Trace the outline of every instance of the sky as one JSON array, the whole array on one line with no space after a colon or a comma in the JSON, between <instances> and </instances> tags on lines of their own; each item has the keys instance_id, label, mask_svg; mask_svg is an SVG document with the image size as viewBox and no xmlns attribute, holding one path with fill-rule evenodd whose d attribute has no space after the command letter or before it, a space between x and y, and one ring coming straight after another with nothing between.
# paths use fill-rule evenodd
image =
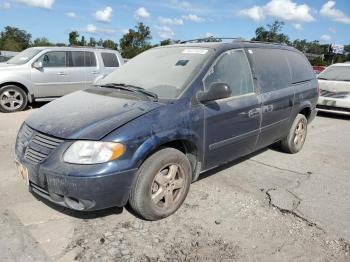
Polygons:
<instances>
[{"instance_id":1,"label":"sky","mask_svg":"<svg viewBox=\"0 0 350 262\"><path fill-rule=\"evenodd\" d=\"M167 38L185 40L211 36L222 37L240 37L248 39L254 36L255 29L277 20L285 21L283 32L290 36L291 40L298 39L317 40L323 43L350 44L350 0L325 1L321 0L196 0L148 0L45 0L0 0L0 32L6 26L14 26L27 31L32 34L33 38L46 37L52 42L68 42L68 35L70 31L77 31L86 38L90 37L108 39L118 41L129 28L134 28L137 22L142 22L151 27L153 44Z\"/></svg>"}]
</instances>

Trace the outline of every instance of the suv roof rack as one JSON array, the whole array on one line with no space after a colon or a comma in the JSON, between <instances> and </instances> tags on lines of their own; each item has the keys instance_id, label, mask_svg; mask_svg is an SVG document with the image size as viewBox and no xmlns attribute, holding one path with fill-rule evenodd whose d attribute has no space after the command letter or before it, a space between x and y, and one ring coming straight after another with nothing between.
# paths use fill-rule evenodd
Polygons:
<instances>
[{"instance_id":1,"label":"suv roof rack","mask_svg":"<svg viewBox=\"0 0 350 262\"><path fill-rule=\"evenodd\" d=\"M205 42L209 42L208 40L221 40L220 43L223 40L232 40L232 42L237 41L245 41L245 39L241 37L218 37L210 36L212 37L208 37L202 38L188 40L182 41L181 40L180 44L189 43L196 43ZM216 41L218 42L220 41Z\"/></svg>"},{"instance_id":2,"label":"suv roof rack","mask_svg":"<svg viewBox=\"0 0 350 262\"><path fill-rule=\"evenodd\" d=\"M92 47L94 46L84 46L74 45L70 45L66 47L77 48L83 48L98 49L113 50L115 49L106 48L98 46Z\"/></svg>"}]
</instances>

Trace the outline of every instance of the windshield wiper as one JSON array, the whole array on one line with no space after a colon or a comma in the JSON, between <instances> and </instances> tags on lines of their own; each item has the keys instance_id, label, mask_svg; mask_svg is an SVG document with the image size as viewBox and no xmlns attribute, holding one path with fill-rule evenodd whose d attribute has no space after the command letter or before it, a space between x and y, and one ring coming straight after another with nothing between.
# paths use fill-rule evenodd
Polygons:
<instances>
[{"instance_id":1,"label":"windshield wiper","mask_svg":"<svg viewBox=\"0 0 350 262\"><path fill-rule=\"evenodd\" d=\"M155 102L159 101L158 100L158 96L157 94L150 91L148 91L141 87L136 86L123 83L109 83L101 85L101 87L114 88L118 89L123 90L129 91L137 93L144 95L148 97L152 97Z\"/></svg>"}]
</instances>

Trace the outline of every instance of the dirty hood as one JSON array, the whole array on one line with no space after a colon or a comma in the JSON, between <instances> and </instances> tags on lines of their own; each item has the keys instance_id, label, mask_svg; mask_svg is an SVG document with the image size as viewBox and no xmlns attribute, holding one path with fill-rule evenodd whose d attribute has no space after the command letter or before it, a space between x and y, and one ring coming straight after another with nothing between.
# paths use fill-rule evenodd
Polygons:
<instances>
[{"instance_id":1,"label":"dirty hood","mask_svg":"<svg viewBox=\"0 0 350 262\"><path fill-rule=\"evenodd\" d=\"M116 90L104 88L95 88L76 92L56 100L42 107L25 121L28 126L40 132L60 138L69 139L81 139L98 140L119 127L136 118L163 105L157 102L141 100L131 95L126 95Z\"/></svg>"},{"instance_id":2,"label":"dirty hood","mask_svg":"<svg viewBox=\"0 0 350 262\"><path fill-rule=\"evenodd\" d=\"M334 93L341 92L349 92L350 95L350 82L346 81L335 81L325 80L319 79L318 81L320 89L323 90L325 90L331 92L336 92Z\"/></svg>"}]
</instances>

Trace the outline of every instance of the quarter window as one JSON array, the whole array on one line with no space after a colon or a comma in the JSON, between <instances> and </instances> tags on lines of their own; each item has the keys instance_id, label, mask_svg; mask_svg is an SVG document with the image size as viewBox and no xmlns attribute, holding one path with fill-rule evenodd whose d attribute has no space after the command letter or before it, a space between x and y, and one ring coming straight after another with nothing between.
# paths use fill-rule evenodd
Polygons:
<instances>
[{"instance_id":1,"label":"quarter window","mask_svg":"<svg viewBox=\"0 0 350 262\"><path fill-rule=\"evenodd\" d=\"M250 66L246 56L243 50L231 50L220 56L220 57L211 68L208 73L204 81L205 90L208 90L211 85L216 82L224 83L228 85L231 89L231 96L237 96L246 94L254 92L254 90L251 72Z\"/></svg>"},{"instance_id":2,"label":"quarter window","mask_svg":"<svg viewBox=\"0 0 350 262\"><path fill-rule=\"evenodd\" d=\"M119 65L119 63L116 55L112 53L101 53L101 54L103 61L105 67L118 67Z\"/></svg>"},{"instance_id":3,"label":"quarter window","mask_svg":"<svg viewBox=\"0 0 350 262\"><path fill-rule=\"evenodd\" d=\"M45 67L66 67L66 52L48 52L41 56L38 60L40 62L42 62L44 68Z\"/></svg>"},{"instance_id":4,"label":"quarter window","mask_svg":"<svg viewBox=\"0 0 350 262\"><path fill-rule=\"evenodd\" d=\"M310 80L311 80L316 77L315 76L311 66L306 57L296 52L291 51L287 51L286 54L291 68L292 78L292 83L298 83Z\"/></svg>"}]
</instances>

